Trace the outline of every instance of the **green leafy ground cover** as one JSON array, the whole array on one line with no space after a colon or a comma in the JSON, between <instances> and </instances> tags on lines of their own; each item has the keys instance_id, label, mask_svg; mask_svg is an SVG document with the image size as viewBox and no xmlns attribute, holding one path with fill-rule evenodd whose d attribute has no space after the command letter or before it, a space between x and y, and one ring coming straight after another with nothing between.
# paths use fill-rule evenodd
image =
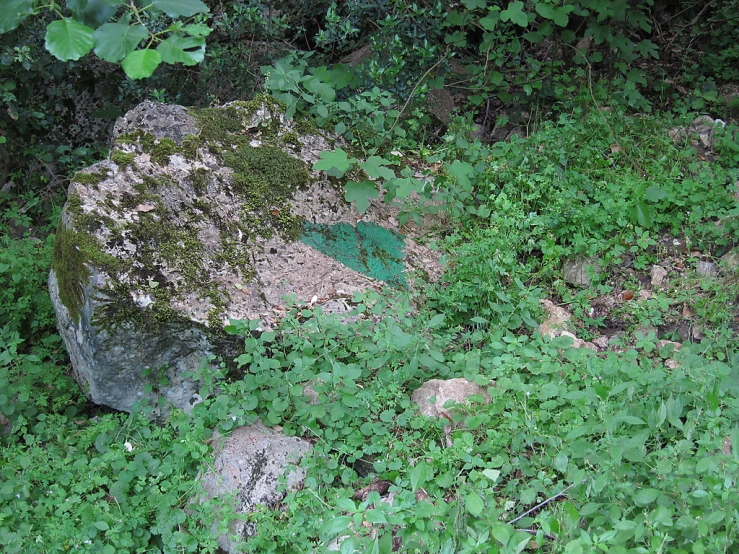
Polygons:
<instances>
[{"instance_id":1,"label":"green leafy ground cover","mask_svg":"<svg viewBox=\"0 0 739 554\"><path fill-rule=\"evenodd\" d=\"M447 207L447 222L436 241L449 258L449 269L439 284L414 293L398 289L352 299L359 321L349 327L313 308L294 306L277 330L254 336L255 322L234 322L228 331L245 337L238 379L204 372L202 395L211 397L188 416L176 412L160 427L141 414L127 415L91 409L71 378L44 290L53 241L3 236L0 269L0 411L14 426L0 454L0 543L6 552L214 552L211 522L224 506L190 504L198 471L208 467L211 433L260 420L313 441L315 451L303 463L308 475L303 490L288 493L281 506L251 515L260 533L243 547L246 552L322 552L336 540L343 552L666 552L732 552L738 543L739 359L735 329L739 282L728 266L714 278L695 273L698 260L715 259L735 246L738 213L733 194L739 171L736 126L716 131L715 161L704 161L688 139L675 145L666 132L681 121L578 109L542 125L532 137L491 145L470 141L464 125L454 126L423 162L438 168L435 188ZM448 421L418 417L409 394L429 378L465 377L487 388L491 403L473 398L469 405L448 408ZM606 353L572 348L571 339L543 340L535 331L545 296L573 311L578 337L591 338L618 329L620 338ZM600 256L603 268L587 289L573 289L561 279L562 260L579 255ZM673 324L686 319L703 334L678 352L656 341L676 338ZM647 301L622 301L600 318L592 312L597 300L628 291L650 290ZM663 288L648 285L650 266L668 260L672 272ZM385 482L393 496L391 505L363 488ZM665 247L675 238L690 247L676 254ZM307 384L319 395L315 404L304 393ZM670 358L680 362L675 370L664 364Z\"/></svg>"}]
</instances>

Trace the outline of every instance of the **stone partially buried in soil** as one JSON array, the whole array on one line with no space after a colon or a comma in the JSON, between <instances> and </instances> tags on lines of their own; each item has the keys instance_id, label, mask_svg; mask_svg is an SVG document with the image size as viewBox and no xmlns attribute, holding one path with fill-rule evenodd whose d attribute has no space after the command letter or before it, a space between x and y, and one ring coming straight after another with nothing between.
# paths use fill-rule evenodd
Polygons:
<instances>
[{"instance_id":1,"label":"stone partially buried in soil","mask_svg":"<svg viewBox=\"0 0 739 554\"><path fill-rule=\"evenodd\" d=\"M128 411L137 400L159 398L186 409L199 400L197 382L191 374L207 356L219 356L228 362L243 351L243 338L226 334L223 329L230 320L259 319L261 330L274 326L286 295L318 305L384 284L402 287L411 282L411 272L417 270L432 279L440 273L437 255L401 233L396 220L398 209L375 200L364 215L344 200L341 187L321 173L309 170L323 151L332 149L338 139L319 131L308 120L286 120L282 104L264 96L251 102L238 102L220 108L188 109L147 102L130 111L115 127L120 131L109 159L73 176L57 233L49 286L61 335L70 354L75 375L92 401Z\"/></svg>"}]
</instances>

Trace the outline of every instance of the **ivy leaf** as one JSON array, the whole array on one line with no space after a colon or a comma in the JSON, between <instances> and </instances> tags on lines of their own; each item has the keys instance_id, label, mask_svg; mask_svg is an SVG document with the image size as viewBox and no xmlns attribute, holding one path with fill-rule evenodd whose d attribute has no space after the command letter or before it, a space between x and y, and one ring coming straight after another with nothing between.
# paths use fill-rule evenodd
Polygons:
<instances>
[{"instance_id":1,"label":"ivy leaf","mask_svg":"<svg viewBox=\"0 0 739 554\"><path fill-rule=\"evenodd\" d=\"M202 37L186 37L179 35L170 35L167 39L161 42L156 49L161 55L161 59L166 63L172 64L181 63L187 66L193 66L203 61L205 52L205 39Z\"/></svg>"},{"instance_id":2,"label":"ivy leaf","mask_svg":"<svg viewBox=\"0 0 739 554\"><path fill-rule=\"evenodd\" d=\"M0 0L0 13L3 14L0 18L0 34L5 33L17 28L24 20L34 13L34 0Z\"/></svg>"},{"instance_id":3,"label":"ivy leaf","mask_svg":"<svg viewBox=\"0 0 739 554\"><path fill-rule=\"evenodd\" d=\"M370 198L376 198L380 195L375 185L376 184L370 181L360 181L362 182L348 181L345 186L345 200L349 202L353 202L355 206L360 213L364 213L370 205Z\"/></svg>"},{"instance_id":4,"label":"ivy leaf","mask_svg":"<svg viewBox=\"0 0 739 554\"><path fill-rule=\"evenodd\" d=\"M327 174L334 177L341 178L353 165L357 160L354 158L348 158L347 153L340 148L333 151L325 151L320 154L320 158L312 167L312 169L326 171Z\"/></svg>"},{"instance_id":5,"label":"ivy leaf","mask_svg":"<svg viewBox=\"0 0 739 554\"><path fill-rule=\"evenodd\" d=\"M190 17L198 13L209 13L209 7L199 0L152 0L151 6L154 10L161 11L173 18L182 17Z\"/></svg>"},{"instance_id":6,"label":"ivy leaf","mask_svg":"<svg viewBox=\"0 0 739 554\"><path fill-rule=\"evenodd\" d=\"M93 29L70 18L66 18L50 23L47 27L45 42L46 49L53 55L62 61L77 60L91 51L94 45L93 33Z\"/></svg>"},{"instance_id":7,"label":"ivy leaf","mask_svg":"<svg viewBox=\"0 0 739 554\"><path fill-rule=\"evenodd\" d=\"M132 79L141 79L150 77L161 62L162 60L161 54L155 50L146 49L144 50L136 50L127 54L122 63L123 68L127 76Z\"/></svg>"},{"instance_id":8,"label":"ivy leaf","mask_svg":"<svg viewBox=\"0 0 739 554\"><path fill-rule=\"evenodd\" d=\"M501 18L501 13L499 8L497 6L489 8L489 13L484 17L479 20L479 24L487 31L493 31Z\"/></svg>"},{"instance_id":9,"label":"ivy leaf","mask_svg":"<svg viewBox=\"0 0 739 554\"><path fill-rule=\"evenodd\" d=\"M381 157L377 156L372 156L359 165L367 174L370 178L377 179L392 179L396 176L393 170L385 166L393 164L392 162Z\"/></svg>"},{"instance_id":10,"label":"ivy leaf","mask_svg":"<svg viewBox=\"0 0 739 554\"><path fill-rule=\"evenodd\" d=\"M501 20L506 21L510 21L522 27L528 27L528 15L523 11L524 3L520 1L515 1L510 3L506 9L501 12Z\"/></svg>"},{"instance_id":11,"label":"ivy leaf","mask_svg":"<svg viewBox=\"0 0 739 554\"><path fill-rule=\"evenodd\" d=\"M536 4L536 10L543 18L554 21L558 26L563 27L567 26L569 22L568 14L574 9L572 5L557 7L544 2L540 2Z\"/></svg>"},{"instance_id":12,"label":"ivy leaf","mask_svg":"<svg viewBox=\"0 0 739 554\"><path fill-rule=\"evenodd\" d=\"M95 41L95 54L101 59L110 62L118 62L124 58L129 52L133 51L140 42L149 35L147 29L142 25L129 25L125 23L117 22L119 23L106 23L94 31L93 37Z\"/></svg>"}]
</instances>

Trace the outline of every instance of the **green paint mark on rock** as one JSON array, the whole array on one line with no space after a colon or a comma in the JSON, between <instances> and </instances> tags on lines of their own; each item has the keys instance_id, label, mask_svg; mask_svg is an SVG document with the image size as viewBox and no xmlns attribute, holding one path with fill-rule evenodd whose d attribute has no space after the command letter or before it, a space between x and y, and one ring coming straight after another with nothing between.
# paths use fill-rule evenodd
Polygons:
<instances>
[{"instance_id":1,"label":"green paint mark on rock","mask_svg":"<svg viewBox=\"0 0 739 554\"><path fill-rule=\"evenodd\" d=\"M404 257L404 236L372 223L359 222L356 227L346 223L331 225L315 224L306 222L303 226L302 241L322 253L340 262L353 270L396 286L406 287Z\"/></svg>"}]
</instances>

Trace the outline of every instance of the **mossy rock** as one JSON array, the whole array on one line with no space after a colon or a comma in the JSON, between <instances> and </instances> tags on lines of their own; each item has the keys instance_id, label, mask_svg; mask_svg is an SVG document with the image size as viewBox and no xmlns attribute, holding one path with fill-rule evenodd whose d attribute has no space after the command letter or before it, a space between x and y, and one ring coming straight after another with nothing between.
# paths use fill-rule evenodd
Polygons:
<instances>
[{"instance_id":1,"label":"mossy rock","mask_svg":"<svg viewBox=\"0 0 739 554\"><path fill-rule=\"evenodd\" d=\"M117 135L110 160L92 166L73 177L58 233L50 286L62 333L78 377L93 401L128 411L137 399L163 397L179 407L188 407L195 397L196 383L182 376L198 367L201 359L214 354L232 360L242 345L222 331L230 319L260 319L266 328L273 324L275 309L288 294L302 300L323 299L383 285L404 286L410 259L418 266L420 248L394 229L384 230L393 217L386 206L375 206L363 216L344 200L340 190L323 175L310 170L321 152L333 148L338 140L303 122L286 120L283 104L267 96L248 102L237 102L220 108L188 109L145 101L116 124Z\"/></svg>"}]
</instances>

